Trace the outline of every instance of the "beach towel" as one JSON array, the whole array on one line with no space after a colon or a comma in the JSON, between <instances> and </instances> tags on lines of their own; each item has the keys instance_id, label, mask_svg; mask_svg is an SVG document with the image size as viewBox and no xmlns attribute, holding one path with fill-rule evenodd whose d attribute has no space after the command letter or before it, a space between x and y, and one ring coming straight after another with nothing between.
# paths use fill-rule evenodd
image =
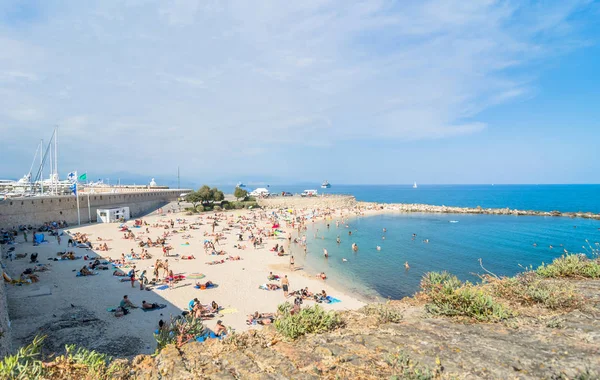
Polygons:
<instances>
[{"instance_id":1,"label":"beach towel","mask_svg":"<svg viewBox=\"0 0 600 380\"><path fill-rule=\"evenodd\" d=\"M191 244L187 243L184 243L179 245L183 246L188 246Z\"/></svg>"},{"instance_id":2,"label":"beach towel","mask_svg":"<svg viewBox=\"0 0 600 380\"><path fill-rule=\"evenodd\" d=\"M36 233L38 234L35 234L35 243L41 244L40 243L44 242L44 234L40 233Z\"/></svg>"},{"instance_id":3,"label":"beach towel","mask_svg":"<svg viewBox=\"0 0 600 380\"><path fill-rule=\"evenodd\" d=\"M167 285L161 285L163 286L159 286L154 289L158 290L165 290L169 288L169 286Z\"/></svg>"},{"instance_id":4,"label":"beach towel","mask_svg":"<svg viewBox=\"0 0 600 380\"><path fill-rule=\"evenodd\" d=\"M224 309L217 311L221 314L231 314L236 313L239 311L235 308L224 308Z\"/></svg>"},{"instance_id":5,"label":"beach towel","mask_svg":"<svg viewBox=\"0 0 600 380\"><path fill-rule=\"evenodd\" d=\"M163 304L159 304L159 307L158 308L146 309L142 308L143 311L146 312L157 310L163 309L167 307L167 305Z\"/></svg>"},{"instance_id":6,"label":"beach towel","mask_svg":"<svg viewBox=\"0 0 600 380\"><path fill-rule=\"evenodd\" d=\"M342 301L336 298L329 296L326 297L330 304L331 303L338 303L342 302Z\"/></svg>"},{"instance_id":7,"label":"beach towel","mask_svg":"<svg viewBox=\"0 0 600 380\"><path fill-rule=\"evenodd\" d=\"M194 273L187 275L187 278L192 279L201 279L205 277L205 275L201 273Z\"/></svg>"}]
</instances>

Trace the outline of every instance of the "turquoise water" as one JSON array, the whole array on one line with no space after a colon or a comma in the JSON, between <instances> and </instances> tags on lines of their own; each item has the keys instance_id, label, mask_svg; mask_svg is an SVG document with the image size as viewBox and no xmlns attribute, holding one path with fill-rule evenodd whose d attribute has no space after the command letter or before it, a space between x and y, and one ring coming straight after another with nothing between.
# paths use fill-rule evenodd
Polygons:
<instances>
[{"instance_id":1,"label":"turquoise water","mask_svg":"<svg viewBox=\"0 0 600 380\"><path fill-rule=\"evenodd\" d=\"M286 191L294 193L299 193L306 189L317 189L319 193L344 194L351 194L361 201L366 201L388 203L414 203L466 207L503 208L507 207L528 210L572 212L589 212L600 213L600 185L451 185L419 185L417 189L413 189L411 185L339 185L334 183L330 189L320 189L320 183L301 185L274 185L269 187L270 192L277 192Z\"/></svg>"},{"instance_id":2,"label":"turquoise water","mask_svg":"<svg viewBox=\"0 0 600 380\"><path fill-rule=\"evenodd\" d=\"M299 264L303 262L309 273L326 272L331 282L369 297L376 296L395 299L414 294L424 272L449 270L463 280L478 281L476 274L484 274L477 259L481 258L486 269L498 275L512 275L523 270L520 266L539 265L562 255L564 249L573 252L586 252L583 246L587 247L586 238L594 246L595 242L600 242L600 221L581 219L519 216L430 214L387 214L350 219L348 229L343 225L336 229L335 219L327 230L325 223L316 223L307 227L308 252L306 258L299 247L292 248ZM353 242L359 246L358 252L353 252L351 248ZM327 260L323 255L323 248L327 249L330 256ZM405 270L404 261L409 263L411 269ZM341 239L341 244L335 243L338 235ZM376 250L377 245L382 246L380 251ZM412 234L418 234L413 241ZM347 235L350 229L353 236Z\"/></svg>"}]
</instances>

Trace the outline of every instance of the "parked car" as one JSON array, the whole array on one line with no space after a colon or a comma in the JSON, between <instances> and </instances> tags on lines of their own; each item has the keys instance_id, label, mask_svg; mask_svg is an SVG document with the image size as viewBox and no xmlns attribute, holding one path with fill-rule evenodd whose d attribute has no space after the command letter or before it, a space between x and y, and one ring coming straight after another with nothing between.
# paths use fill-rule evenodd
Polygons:
<instances>
[{"instance_id":1,"label":"parked car","mask_svg":"<svg viewBox=\"0 0 600 380\"><path fill-rule=\"evenodd\" d=\"M282 195L285 196L293 196L293 194L289 192L283 192Z\"/></svg>"}]
</instances>

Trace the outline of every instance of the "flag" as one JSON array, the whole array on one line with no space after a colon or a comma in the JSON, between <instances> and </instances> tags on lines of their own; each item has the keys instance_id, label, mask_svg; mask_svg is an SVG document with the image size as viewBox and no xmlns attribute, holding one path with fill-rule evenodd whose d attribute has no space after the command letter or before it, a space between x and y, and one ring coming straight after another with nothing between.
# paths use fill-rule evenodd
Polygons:
<instances>
[{"instance_id":1,"label":"flag","mask_svg":"<svg viewBox=\"0 0 600 380\"><path fill-rule=\"evenodd\" d=\"M75 172L70 172L67 177L70 182L73 183L76 181L77 177L77 171L73 171Z\"/></svg>"},{"instance_id":2,"label":"flag","mask_svg":"<svg viewBox=\"0 0 600 380\"><path fill-rule=\"evenodd\" d=\"M87 173L84 173L78 177L78 180L81 181L86 181L87 179Z\"/></svg>"},{"instance_id":3,"label":"flag","mask_svg":"<svg viewBox=\"0 0 600 380\"><path fill-rule=\"evenodd\" d=\"M71 191L72 191L73 195L77 195L77 183L73 183L70 187Z\"/></svg>"}]
</instances>

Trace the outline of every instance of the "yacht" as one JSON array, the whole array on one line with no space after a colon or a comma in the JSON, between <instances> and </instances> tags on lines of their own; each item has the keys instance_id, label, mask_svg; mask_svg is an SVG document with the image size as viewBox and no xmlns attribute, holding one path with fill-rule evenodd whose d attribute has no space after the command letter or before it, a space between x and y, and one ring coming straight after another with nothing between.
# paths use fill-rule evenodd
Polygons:
<instances>
[{"instance_id":1,"label":"yacht","mask_svg":"<svg viewBox=\"0 0 600 380\"><path fill-rule=\"evenodd\" d=\"M413 187L414 188L416 189L417 188L417 184L418 183L414 182Z\"/></svg>"},{"instance_id":2,"label":"yacht","mask_svg":"<svg viewBox=\"0 0 600 380\"><path fill-rule=\"evenodd\" d=\"M331 184L326 180L322 183L321 188L331 188Z\"/></svg>"},{"instance_id":3,"label":"yacht","mask_svg":"<svg viewBox=\"0 0 600 380\"><path fill-rule=\"evenodd\" d=\"M247 186L241 182L238 182L236 186L236 187L241 188L243 188Z\"/></svg>"}]
</instances>

